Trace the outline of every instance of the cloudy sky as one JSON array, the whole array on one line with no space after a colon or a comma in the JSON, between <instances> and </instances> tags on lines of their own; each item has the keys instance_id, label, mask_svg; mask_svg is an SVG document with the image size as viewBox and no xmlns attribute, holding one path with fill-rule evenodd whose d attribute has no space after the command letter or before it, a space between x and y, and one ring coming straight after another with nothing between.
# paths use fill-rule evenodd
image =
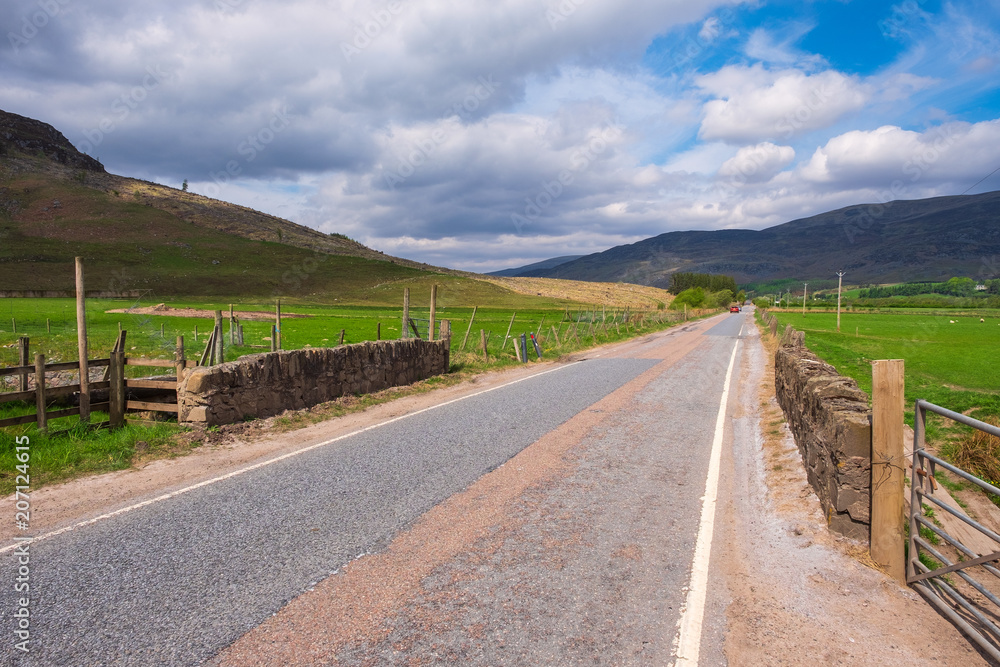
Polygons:
<instances>
[{"instance_id":1,"label":"cloudy sky","mask_svg":"<svg viewBox=\"0 0 1000 667\"><path fill-rule=\"evenodd\" d=\"M387 253L458 268L487 271L561 255L589 253L672 230L764 227L854 203L1000 190L1000 44L1000 4L993 0L811 0L290 0L6 0L0 18L6 38L0 49L0 108L49 122L114 173L157 181L248 206L329 232L340 232Z\"/></svg>"}]
</instances>

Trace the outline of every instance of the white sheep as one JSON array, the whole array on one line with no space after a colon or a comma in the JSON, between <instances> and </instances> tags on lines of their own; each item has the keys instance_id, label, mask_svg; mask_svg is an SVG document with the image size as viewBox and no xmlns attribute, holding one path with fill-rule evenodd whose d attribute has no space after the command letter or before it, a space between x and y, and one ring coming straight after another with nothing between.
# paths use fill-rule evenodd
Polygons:
<instances>
[{"instance_id":1,"label":"white sheep","mask_svg":"<svg viewBox=\"0 0 1000 667\"><path fill-rule=\"evenodd\" d=\"M954 320L949 320L949 322L953 324L957 322Z\"/></svg>"}]
</instances>

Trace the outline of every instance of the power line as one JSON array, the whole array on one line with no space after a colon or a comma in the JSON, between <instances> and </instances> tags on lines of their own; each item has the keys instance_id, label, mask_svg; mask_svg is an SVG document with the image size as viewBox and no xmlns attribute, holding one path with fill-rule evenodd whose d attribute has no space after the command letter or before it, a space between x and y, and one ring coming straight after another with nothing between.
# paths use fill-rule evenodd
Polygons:
<instances>
[{"instance_id":1,"label":"power line","mask_svg":"<svg viewBox=\"0 0 1000 667\"><path fill-rule=\"evenodd\" d=\"M999 167L993 171L975 184L962 193L960 194L964 195L982 183L993 175L1000 171L1000 167Z\"/></svg>"}]
</instances>

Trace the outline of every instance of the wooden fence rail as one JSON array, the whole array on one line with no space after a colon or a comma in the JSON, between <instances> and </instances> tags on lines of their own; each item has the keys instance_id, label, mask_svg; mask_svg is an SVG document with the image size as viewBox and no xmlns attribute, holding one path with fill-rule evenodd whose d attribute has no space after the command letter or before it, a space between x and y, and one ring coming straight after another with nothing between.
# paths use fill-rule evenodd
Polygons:
<instances>
[{"instance_id":1,"label":"wooden fence rail","mask_svg":"<svg viewBox=\"0 0 1000 667\"><path fill-rule=\"evenodd\" d=\"M183 337L179 337L175 360L135 358L126 357L122 345L117 344L109 358L88 359L87 368L107 367L104 381L88 383L90 392L108 390L109 400L89 405L92 410L109 412L108 426L115 428L124 424L128 411L151 411L178 414L179 408L176 396L171 402L155 402L140 400L129 400L130 389L159 390L176 393L185 368L196 367L198 362L184 358ZM40 430L46 433L50 419L81 415L80 406L51 410L47 405L52 399L70 397L81 393L81 383L51 386L46 378L46 373L65 371L80 371L80 361L47 363L43 354L36 354L34 366L24 364L0 369L0 377L19 376L18 391L0 393L0 405L15 402L35 402L35 409L33 413L0 420L0 427L37 423ZM176 370L171 379L157 378L144 378L130 379L125 377L125 369L128 365ZM19 361L23 361L27 352L27 338L19 351ZM28 378L33 375L36 388L28 390ZM120 337L122 344L125 332Z\"/></svg>"}]
</instances>

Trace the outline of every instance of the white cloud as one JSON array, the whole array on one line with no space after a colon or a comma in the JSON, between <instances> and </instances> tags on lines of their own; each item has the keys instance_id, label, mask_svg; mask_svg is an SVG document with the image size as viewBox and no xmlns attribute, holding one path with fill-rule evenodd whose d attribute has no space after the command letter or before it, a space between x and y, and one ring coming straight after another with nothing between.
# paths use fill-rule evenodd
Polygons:
<instances>
[{"instance_id":1,"label":"white cloud","mask_svg":"<svg viewBox=\"0 0 1000 667\"><path fill-rule=\"evenodd\" d=\"M953 194L974 183L996 167L996 152L992 149L1000 143L1000 120L973 124L963 123L949 123L920 132L906 130L893 126L884 126L872 131L851 131L833 138L816 150L808 162L801 167L799 174L804 181L836 188L856 188L874 185L903 194L922 196L938 190Z\"/></svg>"},{"instance_id":2,"label":"white cloud","mask_svg":"<svg viewBox=\"0 0 1000 667\"><path fill-rule=\"evenodd\" d=\"M847 114L862 109L874 94L870 85L832 70L810 75L798 70L770 71L759 64L751 67L727 66L715 73L699 77L698 84L704 92L719 98L707 102L704 107L705 116L699 134L702 139L744 143L769 139L787 139L818 129L828 127Z\"/></svg>"},{"instance_id":3,"label":"white cloud","mask_svg":"<svg viewBox=\"0 0 1000 667\"><path fill-rule=\"evenodd\" d=\"M909 181L917 159L935 150L935 130L913 131L915 124L950 121L995 86L997 36L949 6L931 22L915 26L936 35L866 79L839 72L797 46L812 24L801 22L737 35L753 12L729 11L730 19L709 18L715 9L743 4L737 0L499 0L488 4L453 0L381 0L260 2L200 0L92 0L86 3L61 3L62 11L23 48L0 50L0 93L6 109L51 122L79 146L86 142L112 171L178 185L186 177L196 192L218 187L220 196L332 232L342 232L385 251L461 268L491 268L558 255L585 253L675 229L762 226L879 196L895 179L906 183L908 196L959 192L985 174L998 138L994 125L946 123L952 144ZM123 104L151 69L169 74L120 114ZM37 0L11 0L14 18L37 10ZM647 56L661 47L670 72L657 72ZM677 58L696 36L701 58ZM708 74L697 69L716 60L732 63ZM523 230L515 227L510 216L533 213ZM288 118L278 133L270 128L277 112ZM238 172L219 180L232 162ZM110 120L97 142L93 131ZM622 128L602 138L612 122Z\"/></svg>"},{"instance_id":4,"label":"white cloud","mask_svg":"<svg viewBox=\"0 0 1000 667\"><path fill-rule=\"evenodd\" d=\"M769 142L764 142L756 145L741 148L734 157L723 163L718 172L719 176L741 183L761 183L769 181L794 160L795 152L791 146L778 146Z\"/></svg>"}]
</instances>

